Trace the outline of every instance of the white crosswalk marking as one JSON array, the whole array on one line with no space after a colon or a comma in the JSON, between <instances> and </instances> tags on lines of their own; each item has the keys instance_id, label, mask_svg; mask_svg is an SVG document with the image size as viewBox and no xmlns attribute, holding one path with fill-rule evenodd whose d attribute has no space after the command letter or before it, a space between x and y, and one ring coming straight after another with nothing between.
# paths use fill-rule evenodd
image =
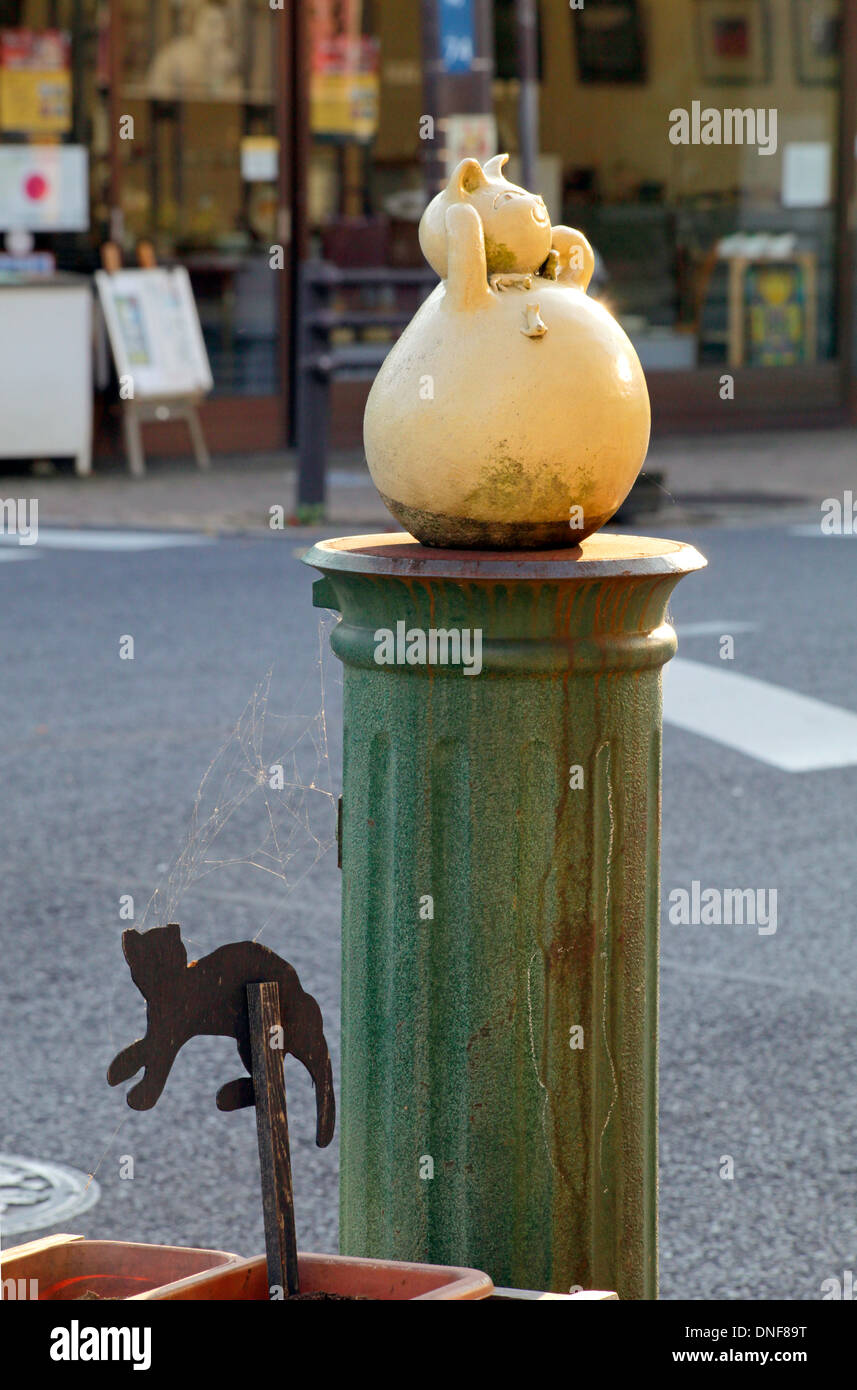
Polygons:
<instances>
[{"instance_id":1,"label":"white crosswalk marking","mask_svg":"<svg viewBox=\"0 0 857 1390\"><path fill-rule=\"evenodd\" d=\"M119 530L82 529L39 527L37 545L28 549L53 549L113 552L134 552L167 548L210 545L214 542L214 538L193 533ZM25 548L18 545L18 537L4 534L0 538L0 556L7 559L9 554ZM15 547L15 551L10 552L6 547Z\"/></svg>"},{"instance_id":2,"label":"white crosswalk marking","mask_svg":"<svg viewBox=\"0 0 857 1390\"><path fill-rule=\"evenodd\" d=\"M711 665L678 658L667 664L664 681L664 719L674 726L711 739L786 772L801 772L857 765L857 713L795 693L753 677L720 670Z\"/></svg>"}]
</instances>

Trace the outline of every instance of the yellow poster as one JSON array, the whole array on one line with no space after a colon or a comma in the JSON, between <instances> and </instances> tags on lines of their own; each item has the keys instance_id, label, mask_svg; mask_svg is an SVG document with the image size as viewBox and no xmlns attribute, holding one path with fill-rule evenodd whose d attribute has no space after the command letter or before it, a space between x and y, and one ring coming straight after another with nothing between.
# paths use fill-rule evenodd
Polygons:
<instances>
[{"instance_id":1,"label":"yellow poster","mask_svg":"<svg viewBox=\"0 0 857 1390\"><path fill-rule=\"evenodd\" d=\"M320 41L315 45L311 83L311 127L314 133L349 136L356 139L370 140L377 131L379 107L379 51L377 41L370 38L344 39Z\"/></svg>"},{"instance_id":2,"label":"yellow poster","mask_svg":"<svg viewBox=\"0 0 857 1390\"><path fill-rule=\"evenodd\" d=\"M3 30L0 34L0 130L12 132L42 135L67 133L71 127L71 101L70 40L68 34L58 31Z\"/></svg>"}]
</instances>

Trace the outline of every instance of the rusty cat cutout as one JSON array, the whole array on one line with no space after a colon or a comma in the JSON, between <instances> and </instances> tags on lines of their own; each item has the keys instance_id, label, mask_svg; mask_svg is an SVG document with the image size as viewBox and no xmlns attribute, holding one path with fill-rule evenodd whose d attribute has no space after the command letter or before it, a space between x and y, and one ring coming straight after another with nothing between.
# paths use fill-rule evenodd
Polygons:
<instances>
[{"instance_id":1,"label":"rusty cat cutout","mask_svg":"<svg viewBox=\"0 0 857 1390\"><path fill-rule=\"evenodd\" d=\"M271 982L278 984L284 1055L289 1052L305 1065L315 1085L317 1118L316 1143L321 1148L330 1143L334 1133L335 1109L332 1070L320 1009L314 998L303 990L294 968L266 946L252 941L225 944L199 960L188 962L179 924L171 924L144 932L126 929L121 940L133 981L147 1002L147 1030L145 1036L119 1052L109 1065L107 1078L111 1087L123 1083L144 1067L144 1076L127 1094L128 1105L135 1110L152 1109L161 1095L178 1052L190 1038L201 1035L234 1037L245 1069L251 1073L251 1051L247 999L247 984ZM255 1104L252 1075L229 1082L217 1091L217 1108L228 1112Z\"/></svg>"}]
</instances>

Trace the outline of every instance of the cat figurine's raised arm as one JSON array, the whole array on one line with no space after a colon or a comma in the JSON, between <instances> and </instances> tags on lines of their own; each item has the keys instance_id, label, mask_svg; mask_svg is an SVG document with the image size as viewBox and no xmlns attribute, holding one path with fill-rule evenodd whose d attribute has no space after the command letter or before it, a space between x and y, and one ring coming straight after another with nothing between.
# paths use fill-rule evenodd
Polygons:
<instances>
[{"instance_id":1,"label":"cat figurine's raised arm","mask_svg":"<svg viewBox=\"0 0 857 1390\"><path fill-rule=\"evenodd\" d=\"M252 1070L246 987L250 983L272 981L278 983L284 1051L292 1054L307 1067L315 1086L317 1115L316 1143L322 1148L332 1141L335 1121L335 1104L331 1064L320 1009L314 998L302 989L295 969L266 946L252 941L224 945L199 960L189 962L178 924L171 924L141 932L131 928L123 932L122 947L134 981L147 1003L147 1034L119 1052L109 1066L107 1078L112 1087L126 1081L144 1067L144 1076L128 1093L127 1100L132 1109L143 1110L153 1107L161 1095L178 1051L192 1037L200 1035L229 1036L237 1040L239 1055L248 1073ZM249 1075L225 1084L217 1093L217 1106L224 1111L254 1105L253 1079Z\"/></svg>"},{"instance_id":2,"label":"cat figurine's raised arm","mask_svg":"<svg viewBox=\"0 0 857 1390\"><path fill-rule=\"evenodd\" d=\"M465 158L424 213L420 226L421 250L442 280L388 354L372 386L364 419L364 448L373 479L391 513L424 544L470 548L537 548L575 545L609 520L629 492L647 452L650 424L649 400L642 369L632 344L606 308L585 295L595 266L593 250L583 233L551 223L543 200L504 178L505 153L481 164Z\"/></svg>"}]
</instances>

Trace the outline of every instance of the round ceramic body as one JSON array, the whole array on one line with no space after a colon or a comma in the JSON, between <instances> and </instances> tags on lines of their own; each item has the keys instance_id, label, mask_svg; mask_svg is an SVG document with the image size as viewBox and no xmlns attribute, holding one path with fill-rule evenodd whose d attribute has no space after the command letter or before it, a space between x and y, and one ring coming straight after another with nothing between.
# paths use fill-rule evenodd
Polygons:
<instances>
[{"instance_id":1,"label":"round ceramic body","mask_svg":"<svg viewBox=\"0 0 857 1390\"><path fill-rule=\"evenodd\" d=\"M631 341L606 309L573 285L533 275L528 285L480 288L462 303L444 280L425 302L385 360L372 387L365 412L364 443L371 476L390 511L417 539L428 545L473 548L535 548L574 545L609 521L630 490L646 456L650 427L650 407L644 375Z\"/></svg>"}]
</instances>

